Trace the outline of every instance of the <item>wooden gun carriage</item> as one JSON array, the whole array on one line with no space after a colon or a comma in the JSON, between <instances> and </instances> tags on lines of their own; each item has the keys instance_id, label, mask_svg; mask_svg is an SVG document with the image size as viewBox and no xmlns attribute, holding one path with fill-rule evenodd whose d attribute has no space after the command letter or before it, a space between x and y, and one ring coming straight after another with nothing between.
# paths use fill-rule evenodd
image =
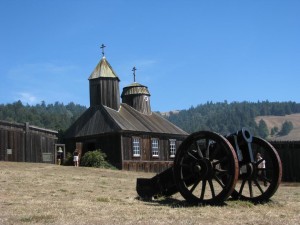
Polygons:
<instances>
[{"instance_id":1,"label":"wooden gun carriage","mask_svg":"<svg viewBox=\"0 0 300 225\"><path fill-rule=\"evenodd\" d=\"M235 199L240 199L255 202L263 202L268 200L276 191L281 181L282 173L282 167L280 159L275 149L270 143L263 139L258 137L254 137L245 127L235 133L225 136L209 131L199 131L188 136L179 147L176 153L173 166L150 179L144 178L138 178L136 187L138 195L142 198L148 199L154 196L170 196L178 192L190 203L195 204L218 204L222 203L230 196Z\"/></svg>"}]
</instances>

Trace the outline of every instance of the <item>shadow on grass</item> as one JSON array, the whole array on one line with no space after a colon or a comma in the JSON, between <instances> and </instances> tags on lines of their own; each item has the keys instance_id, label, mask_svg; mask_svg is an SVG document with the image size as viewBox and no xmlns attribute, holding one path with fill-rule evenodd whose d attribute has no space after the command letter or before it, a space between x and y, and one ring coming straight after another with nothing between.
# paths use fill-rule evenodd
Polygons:
<instances>
[{"instance_id":1,"label":"shadow on grass","mask_svg":"<svg viewBox=\"0 0 300 225\"><path fill-rule=\"evenodd\" d=\"M164 197L146 198L136 197L137 200L144 202L148 205L155 206L159 206L163 205L164 206L168 206L172 208L179 208L200 207L211 206L220 207L224 207L228 206L233 207L246 207L248 208L253 207L257 205L277 205L277 203L270 199L268 200L257 202L258 201L255 202L239 199L228 198L225 202L211 204L191 203L187 202L189 201L183 200L179 200L175 198L169 197Z\"/></svg>"},{"instance_id":2,"label":"shadow on grass","mask_svg":"<svg viewBox=\"0 0 300 225\"><path fill-rule=\"evenodd\" d=\"M185 200L179 200L175 198L169 197L163 197L147 198L143 198L137 197L136 199L140 201L144 202L149 205L155 206L159 206L163 205L164 206L168 206L172 208L181 208L196 207L215 206L222 207L227 205L225 202L212 204L191 203Z\"/></svg>"}]
</instances>

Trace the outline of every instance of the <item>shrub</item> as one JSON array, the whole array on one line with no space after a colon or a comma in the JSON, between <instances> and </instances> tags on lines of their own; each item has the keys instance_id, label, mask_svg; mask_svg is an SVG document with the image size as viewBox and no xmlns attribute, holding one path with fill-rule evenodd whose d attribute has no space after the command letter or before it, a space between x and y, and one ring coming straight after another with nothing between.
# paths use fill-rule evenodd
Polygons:
<instances>
[{"instance_id":1,"label":"shrub","mask_svg":"<svg viewBox=\"0 0 300 225\"><path fill-rule=\"evenodd\" d=\"M106 154L104 153L99 149L98 150L90 151L86 152L83 156L80 161L80 165L82 166L89 167L106 168L114 168L110 163L106 161Z\"/></svg>"},{"instance_id":2,"label":"shrub","mask_svg":"<svg viewBox=\"0 0 300 225\"><path fill-rule=\"evenodd\" d=\"M73 162L73 157L72 153L68 152L66 153L66 157L65 157L63 165L68 166L75 164Z\"/></svg>"}]
</instances>

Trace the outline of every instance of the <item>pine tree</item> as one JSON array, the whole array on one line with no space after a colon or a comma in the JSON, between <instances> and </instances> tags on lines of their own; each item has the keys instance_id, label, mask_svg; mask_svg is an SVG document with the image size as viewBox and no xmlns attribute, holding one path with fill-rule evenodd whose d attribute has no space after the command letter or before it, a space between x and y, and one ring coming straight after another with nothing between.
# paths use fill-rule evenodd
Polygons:
<instances>
[{"instance_id":1,"label":"pine tree","mask_svg":"<svg viewBox=\"0 0 300 225\"><path fill-rule=\"evenodd\" d=\"M265 138L269 135L269 131L267 126L264 120L261 119L259 122L258 128L258 132L260 137Z\"/></svg>"},{"instance_id":2,"label":"pine tree","mask_svg":"<svg viewBox=\"0 0 300 225\"><path fill-rule=\"evenodd\" d=\"M279 133L277 133L281 136L283 136L289 134L292 129L293 129L293 125L292 122L288 121L285 121L282 125L282 127Z\"/></svg>"}]
</instances>

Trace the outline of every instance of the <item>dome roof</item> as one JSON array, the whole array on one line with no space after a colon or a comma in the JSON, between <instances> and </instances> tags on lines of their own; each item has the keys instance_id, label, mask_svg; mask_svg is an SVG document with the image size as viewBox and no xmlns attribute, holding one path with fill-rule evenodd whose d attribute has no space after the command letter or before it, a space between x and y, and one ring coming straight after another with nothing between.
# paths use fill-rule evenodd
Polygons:
<instances>
[{"instance_id":1,"label":"dome roof","mask_svg":"<svg viewBox=\"0 0 300 225\"><path fill-rule=\"evenodd\" d=\"M123 91L121 97L131 95L146 95L150 96L150 93L147 86L142 85L136 82L133 83L123 88Z\"/></svg>"}]
</instances>

